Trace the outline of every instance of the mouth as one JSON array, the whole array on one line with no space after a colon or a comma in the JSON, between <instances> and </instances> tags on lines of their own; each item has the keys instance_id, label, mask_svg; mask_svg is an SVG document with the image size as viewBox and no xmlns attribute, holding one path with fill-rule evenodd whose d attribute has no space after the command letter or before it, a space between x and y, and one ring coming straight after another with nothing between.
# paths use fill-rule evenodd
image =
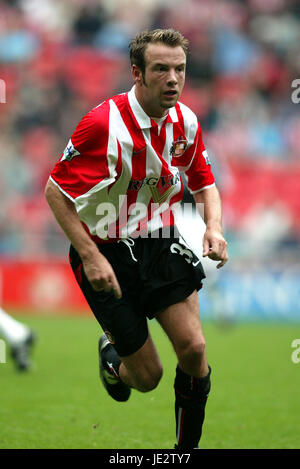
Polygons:
<instances>
[{"instance_id":1,"label":"mouth","mask_svg":"<svg viewBox=\"0 0 300 469\"><path fill-rule=\"evenodd\" d=\"M173 97L177 96L177 91L175 90L169 90L163 93L164 96L173 98Z\"/></svg>"}]
</instances>

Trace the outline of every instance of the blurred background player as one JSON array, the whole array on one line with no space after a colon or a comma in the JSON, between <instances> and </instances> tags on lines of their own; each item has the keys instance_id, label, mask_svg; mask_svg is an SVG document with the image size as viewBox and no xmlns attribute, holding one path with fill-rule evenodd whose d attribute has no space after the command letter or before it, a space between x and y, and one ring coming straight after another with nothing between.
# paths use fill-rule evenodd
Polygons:
<instances>
[{"instance_id":1,"label":"blurred background player","mask_svg":"<svg viewBox=\"0 0 300 469\"><path fill-rule=\"evenodd\" d=\"M10 347L12 357L19 371L26 371L30 369L31 365L31 349L35 341L35 336L32 330L26 325L15 319L8 314L0 307L0 336L4 338L7 343Z\"/></svg>"}]
</instances>

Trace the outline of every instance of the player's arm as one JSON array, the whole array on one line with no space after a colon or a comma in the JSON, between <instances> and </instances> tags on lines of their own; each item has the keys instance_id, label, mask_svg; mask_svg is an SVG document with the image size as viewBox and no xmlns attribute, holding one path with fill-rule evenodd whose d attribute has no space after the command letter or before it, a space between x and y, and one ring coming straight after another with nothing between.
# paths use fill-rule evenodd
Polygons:
<instances>
[{"instance_id":1,"label":"player's arm","mask_svg":"<svg viewBox=\"0 0 300 469\"><path fill-rule=\"evenodd\" d=\"M109 291L113 290L116 298L121 298L122 294L118 281L110 264L104 256L99 251L97 246L84 229L79 219L73 202L61 192L59 188L49 179L45 189L45 195L48 203L57 221L74 247L77 251L82 261L85 273L93 288L98 291L102 290Z\"/></svg>"},{"instance_id":2,"label":"player's arm","mask_svg":"<svg viewBox=\"0 0 300 469\"><path fill-rule=\"evenodd\" d=\"M214 185L211 187L205 188L201 191L193 194L196 204L204 204L204 221L206 225L206 231L203 240L203 257L207 256L211 259L217 261L221 261L216 268L220 268L228 261L227 243L222 233L222 210L221 201L218 189Z\"/></svg>"}]
</instances>

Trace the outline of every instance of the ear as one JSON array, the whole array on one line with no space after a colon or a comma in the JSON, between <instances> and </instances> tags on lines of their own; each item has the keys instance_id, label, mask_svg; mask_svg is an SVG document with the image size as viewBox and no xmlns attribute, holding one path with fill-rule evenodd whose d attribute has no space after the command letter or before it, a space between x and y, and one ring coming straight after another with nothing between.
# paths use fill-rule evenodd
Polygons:
<instances>
[{"instance_id":1,"label":"ear","mask_svg":"<svg viewBox=\"0 0 300 469\"><path fill-rule=\"evenodd\" d=\"M136 85L140 85L143 83L143 79L141 70L140 69L137 65L133 64L131 68L131 72L133 80L134 81Z\"/></svg>"}]
</instances>

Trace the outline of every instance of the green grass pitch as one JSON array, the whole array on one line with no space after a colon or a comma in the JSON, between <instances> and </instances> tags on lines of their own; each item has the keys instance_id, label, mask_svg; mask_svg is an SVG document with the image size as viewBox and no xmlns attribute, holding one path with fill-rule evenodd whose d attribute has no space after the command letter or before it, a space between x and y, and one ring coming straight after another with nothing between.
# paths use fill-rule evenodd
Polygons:
<instances>
[{"instance_id":1,"label":"green grass pitch","mask_svg":"<svg viewBox=\"0 0 300 469\"><path fill-rule=\"evenodd\" d=\"M108 396L102 387L98 375L97 341L101 330L94 318L72 317L26 317L22 320L34 328L39 338L33 354L35 367L30 373L22 374L16 372L7 352L7 364L0 364L0 384L1 394L0 417L0 448L101 449L172 449L175 443L173 383L176 360L168 340L155 321L150 323L150 328L161 357L164 369L164 375L158 387L150 393L139 393L134 390L128 403L117 403ZM201 447L213 449L282 448L300 448L300 401L299 397L300 381L300 363L293 363L291 358L293 350L291 346L293 340L300 337L300 326L277 324L237 324L223 329L212 323L204 322L208 356L212 369L212 390L208 401Z\"/></svg>"}]
</instances>

